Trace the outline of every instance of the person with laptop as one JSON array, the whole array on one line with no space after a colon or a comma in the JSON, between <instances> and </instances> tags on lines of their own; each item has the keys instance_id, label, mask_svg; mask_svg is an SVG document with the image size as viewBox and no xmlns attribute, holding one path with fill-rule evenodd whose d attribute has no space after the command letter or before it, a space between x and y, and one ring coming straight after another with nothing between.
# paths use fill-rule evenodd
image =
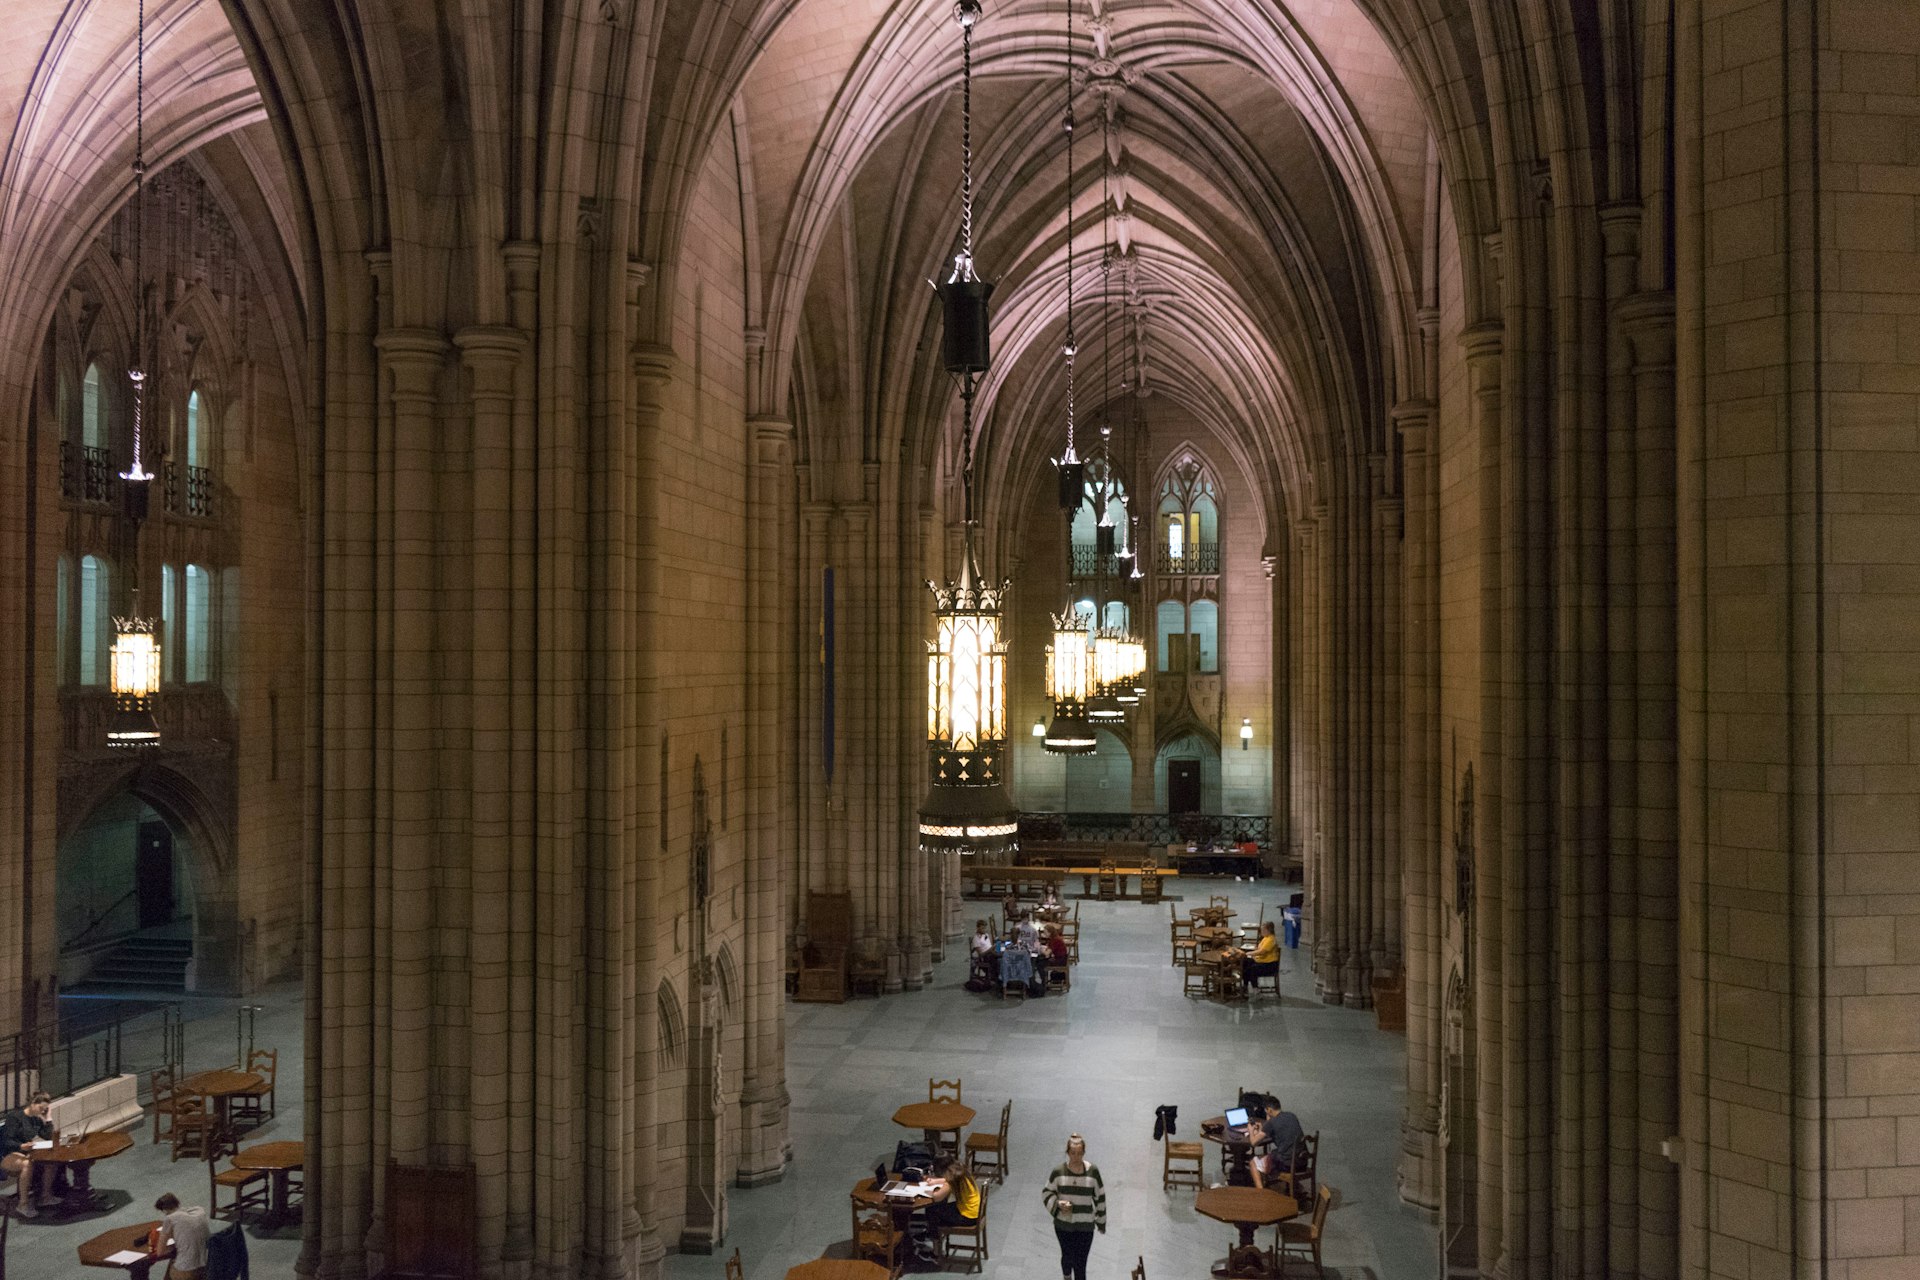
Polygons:
<instances>
[{"instance_id":1,"label":"person with laptop","mask_svg":"<svg viewBox=\"0 0 1920 1280\"><path fill-rule=\"evenodd\" d=\"M1261 1123L1257 1137L1250 1134L1250 1140L1256 1141L1264 1137L1268 1149L1251 1164L1255 1187L1265 1188L1270 1181L1279 1182L1282 1174L1290 1177L1296 1172L1299 1147L1305 1132L1297 1117L1289 1111L1277 1110Z\"/></svg>"},{"instance_id":2,"label":"person with laptop","mask_svg":"<svg viewBox=\"0 0 1920 1280\"><path fill-rule=\"evenodd\" d=\"M969 1226L978 1221L982 1206L982 1193L963 1160L954 1156L947 1156L936 1165L935 1176L928 1184L933 1202L927 1210L927 1222L936 1230L951 1226Z\"/></svg>"}]
</instances>

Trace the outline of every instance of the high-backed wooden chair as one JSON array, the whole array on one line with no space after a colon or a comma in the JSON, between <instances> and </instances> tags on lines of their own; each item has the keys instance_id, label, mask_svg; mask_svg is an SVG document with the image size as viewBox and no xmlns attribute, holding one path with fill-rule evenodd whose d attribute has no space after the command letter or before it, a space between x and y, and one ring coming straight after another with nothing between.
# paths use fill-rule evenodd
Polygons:
<instances>
[{"instance_id":1,"label":"high-backed wooden chair","mask_svg":"<svg viewBox=\"0 0 1920 1280\"><path fill-rule=\"evenodd\" d=\"M1182 991L1183 995L1206 997L1212 991L1212 967L1190 959L1183 966L1184 981Z\"/></svg>"},{"instance_id":2,"label":"high-backed wooden chair","mask_svg":"<svg viewBox=\"0 0 1920 1280\"><path fill-rule=\"evenodd\" d=\"M208 1215L216 1219L241 1220L248 1211L265 1211L269 1203L271 1177L266 1171L236 1168L218 1169L218 1155L210 1155L207 1160L210 1185ZM223 1205L221 1196L224 1190L233 1198ZM215 1151L226 1144L224 1140L212 1144Z\"/></svg>"},{"instance_id":3,"label":"high-backed wooden chair","mask_svg":"<svg viewBox=\"0 0 1920 1280\"><path fill-rule=\"evenodd\" d=\"M930 1078L928 1090L928 1102L948 1102L963 1103L962 1079L940 1080Z\"/></svg>"},{"instance_id":4,"label":"high-backed wooden chair","mask_svg":"<svg viewBox=\"0 0 1920 1280\"><path fill-rule=\"evenodd\" d=\"M232 1097L229 1105L231 1119L254 1125L263 1123L275 1114L275 1084L277 1073L277 1050L255 1048L250 1052L244 1070L262 1076L262 1083Z\"/></svg>"},{"instance_id":5,"label":"high-backed wooden chair","mask_svg":"<svg viewBox=\"0 0 1920 1280\"><path fill-rule=\"evenodd\" d=\"M1112 858L1104 858L1100 862L1096 885L1098 897L1103 900L1115 900L1118 896L1118 882L1117 865Z\"/></svg>"},{"instance_id":6,"label":"high-backed wooden chair","mask_svg":"<svg viewBox=\"0 0 1920 1280\"><path fill-rule=\"evenodd\" d=\"M947 1225L940 1230L942 1263L959 1259L971 1262L970 1271L979 1271L990 1255L988 1249L989 1185L981 1184L978 1188L980 1196L980 1213L972 1222Z\"/></svg>"},{"instance_id":7,"label":"high-backed wooden chair","mask_svg":"<svg viewBox=\"0 0 1920 1280\"><path fill-rule=\"evenodd\" d=\"M1294 1180L1297 1196L1314 1194L1317 1183L1317 1156L1320 1139L1319 1130L1309 1135L1302 1135L1293 1165Z\"/></svg>"},{"instance_id":8,"label":"high-backed wooden chair","mask_svg":"<svg viewBox=\"0 0 1920 1280\"><path fill-rule=\"evenodd\" d=\"M891 1277L900 1277L906 1260L907 1237L888 1207L865 1205L855 1200L852 1212L854 1257L872 1261L886 1268Z\"/></svg>"},{"instance_id":9,"label":"high-backed wooden chair","mask_svg":"<svg viewBox=\"0 0 1920 1280\"><path fill-rule=\"evenodd\" d=\"M171 1141L173 1134L173 1122L175 1105L178 1094L174 1076L170 1070L162 1069L150 1072L150 1086L152 1095L153 1135L152 1141L157 1144L163 1140Z\"/></svg>"},{"instance_id":10,"label":"high-backed wooden chair","mask_svg":"<svg viewBox=\"0 0 1920 1280\"><path fill-rule=\"evenodd\" d=\"M807 944L802 955L795 997L797 1001L841 1003L847 998L852 927L852 899L850 893L810 893L808 903Z\"/></svg>"},{"instance_id":11,"label":"high-backed wooden chair","mask_svg":"<svg viewBox=\"0 0 1920 1280\"><path fill-rule=\"evenodd\" d=\"M1197 1191L1204 1186L1204 1144L1199 1141L1177 1141L1169 1136L1163 1138L1163 1191L1180 1186L1190 1186Z\"/></svg>"},{"instance_id":12,"label":"high-backed wooden chair","mask_svg":"<svg viewBox=\"0 0 1920 1280\"><path fill-rule=\"evenodd\" d=\"M1008 1138L1010 1126L1011 1099L1004 1104L997 1133L972 1132L966 1137L965 1152L970 1168L976 1175L991 1174L996 1183L1002 1182L1009 1169L1008 1150Z\"/></svg>"},{"instance_id":13,"label":"high-backed wooden chair","mask_svg":"<svg viewBox=\"0 0 1920 1280\"><path fill-rule=\"evenodd\" d=\"M1209 907L1225 910L1230 910L1230 900L1227 894L1209 894Z\"/></svg>"},{"instance_id":14,"label":"high-backed wooden chair","mask_svg":"<svg viewBox=\"0 0 1920 1280\"><path fill-rule=\"evenodd\" d=\"M1276 1275L1284 1275L1285 1262L1291 1258L1312 1262L1316 1277L1323 1277L1322 1244L1326 1219L1334 1194L1332 1188L1321 1186L1315 1195L1312 1216L1307 1222L1294 1221L1278 1223L1272 1256L1272 1265Z\"/></svg>"},{"instance_id":15,"label":"high-backed wooden chair","mask_svg":"<svg viewBox=\"0 0 1920 1280\"><path fill-rule=\"evenodd\" d=\"M737 1247L726 1261L726 1280L745 1280L744 1268L740 1249Z\"/></svg>"},{"instance_id":16,"label":"high-backed wooden chair","mask_svg":"<svg viewBox=\"0 0 1920 1280\"><path fill-rule=\"evenodd\" d=\"M1177 966L1192 961L1196 954L1198 942L1194 935L1194 921L1189 917L1181 917L1174 904L1169 903L1170 923L1171 963Z\"/></svg>"},{"instance_id":17,"label":"high-backed wooden chair","mask_svg":"<svg viewBox=\"0 0 1920 1280\"><path fill-rule=\"evenodd\" d=\"M176 1161L183 1157L204 1160L217 1157L225 1140L216 1117L203 1098L198 1095L176 1091L173 1105L171 1131L172 1146L170 1159Z\"/></svg>"},{"instance_id":18,"label":"high-backed wooden chair","mask_svg":"<svg viewBox=\"0 0 1920 1280\"><path fill-rule=\"evenodd\" d=\"M475 1178L473 1165L443 1166L406 1165L390 1162L386 1165L385 1184L386 1221L389 1234L386 1270L375 1280L475 1280L476 1264L474 1253Z\"/></svg>"},{"instance_id":19,"label":"high-backed wooden chair","mask_svg":"<svg viewBox=\"0 0 1920 1280\"><path fill-rule=\"evenodd\" d=\"M1140 873L1140 897L1143 902L1158 902L1163 900L1163 887L1158 867L1154 859L1149 857L1143 861Z\"/></svg>"},{"instance_id":20,"label":"high-backed wooden chair","mask_svg":"<svg viewBox=\"0 0 1920 1280\"><path fill-rule=\"evenodd\" d=\"M1046 988L1049 993L1067 993L1071 987L1070 973L1071 963L1069 959L1069 963L1050 965L1046 971Z\"/></svg>"},{"instance_id":21,"label":"high-backed wooden chair","mask_svg":"<svg viewBox=\"0 0 1920 1280\"><path fill-rule=\"evenodd\" d=\"M1068 951L1068 964L1077 964L1080 960L1079 946L1080 934L1079 922L1077 917L1062 920L1059 926Z\"/></svg>"},{"instance_id":22,"label":"high-backed wooden chair","mask_svg":"<svg viewBox=\"0 0 1920 1280\"><path fill-rule=\"evenodd\" d=\"M1131 1280L1146 1280L1146 1270L1143 1256L1138 1256L1137 1263L1131 1274Z\"/></svg>"}]
</instances>

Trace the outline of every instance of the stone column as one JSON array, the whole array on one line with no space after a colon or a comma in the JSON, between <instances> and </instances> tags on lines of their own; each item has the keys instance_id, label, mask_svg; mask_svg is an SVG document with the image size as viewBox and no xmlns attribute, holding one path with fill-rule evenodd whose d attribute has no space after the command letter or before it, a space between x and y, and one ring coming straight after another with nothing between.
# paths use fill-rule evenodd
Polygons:
<instances>
[{"instance_id":1,"label":"stone column","mask_svg":"<svg viewBox=\"0 0 1920 1280\"><path fill-rule=\"evenodd\" d=\"M744 1187L780 1179L790 1158L783 1051L785 919L781 880L789 851L782 841L780 775L782 748L790 739L793 686L787 678L783 629L782 552L793 519L792 425L783 419L763 416L750 420L748 618L750 678L747 693L745 808L747 819L746 865L744 1058L740 1104L740 1153L734 1181Z\"/></svg>"},{"instance_id":2,"label":"stone column","mask_svg":"<svg viewBox=\"0 0 1920 1280\"><path fill-rule=\"evenodd\" d=\"M1400 729L1404 764L1401 794L1407 1015L1407 1089L1399 1180L1402 1197L1424 1208L1438 1208L1440 1189L1438 1138L1443 1047L1441 950L1443 943L1445 823L1439 802L1441 787L1438 594L1439 538L1438 467L1432 451L1435 405L1421 399L1397 405L1393 420L1402 444L1405 552L1401 579L1405 638L1401 652L1404 693Z\"/></svg>"}]
</instances>

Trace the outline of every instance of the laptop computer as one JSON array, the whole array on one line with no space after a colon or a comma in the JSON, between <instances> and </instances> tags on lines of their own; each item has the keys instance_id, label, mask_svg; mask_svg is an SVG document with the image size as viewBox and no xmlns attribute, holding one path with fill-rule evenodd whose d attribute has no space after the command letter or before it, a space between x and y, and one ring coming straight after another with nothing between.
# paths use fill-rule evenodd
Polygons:
<instances>
[{"instance_id":1,"label":"laptop computer","mask_svg":"<svg viewBox=\"0 0 1920 1280\"><path fill-rule=\"evenodd\" d=\"M1224 1118L1229 1131L1244 1132L1249 1122L1249 1111L1245 1108L1236 1107L1226 1111Z\"/></svg>"}]
</instances>

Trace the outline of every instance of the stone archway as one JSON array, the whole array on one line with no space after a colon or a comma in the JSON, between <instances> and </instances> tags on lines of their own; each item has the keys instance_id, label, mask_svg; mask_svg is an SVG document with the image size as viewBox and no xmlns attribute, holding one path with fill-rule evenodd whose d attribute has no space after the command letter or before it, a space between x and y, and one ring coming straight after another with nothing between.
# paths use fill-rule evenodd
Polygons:
<instances>
[{"instance_id":1,"label":"stone archway","mask_svg":"<svg viewBox=\"0 0 1920 1280\"><path fill-rule=\"evenodd\" d=\"M247 940L239 919L233 845L233 818L230 799L191 776L192 762L139 760L62 774L56 847L86 827L92 816L118 797L132 797L153 811L177 835L176 854L183 857L191 890L192 957L187 970L187 990L207 994L237 994L245 989Z\"/></svg>"}]
</instances>

